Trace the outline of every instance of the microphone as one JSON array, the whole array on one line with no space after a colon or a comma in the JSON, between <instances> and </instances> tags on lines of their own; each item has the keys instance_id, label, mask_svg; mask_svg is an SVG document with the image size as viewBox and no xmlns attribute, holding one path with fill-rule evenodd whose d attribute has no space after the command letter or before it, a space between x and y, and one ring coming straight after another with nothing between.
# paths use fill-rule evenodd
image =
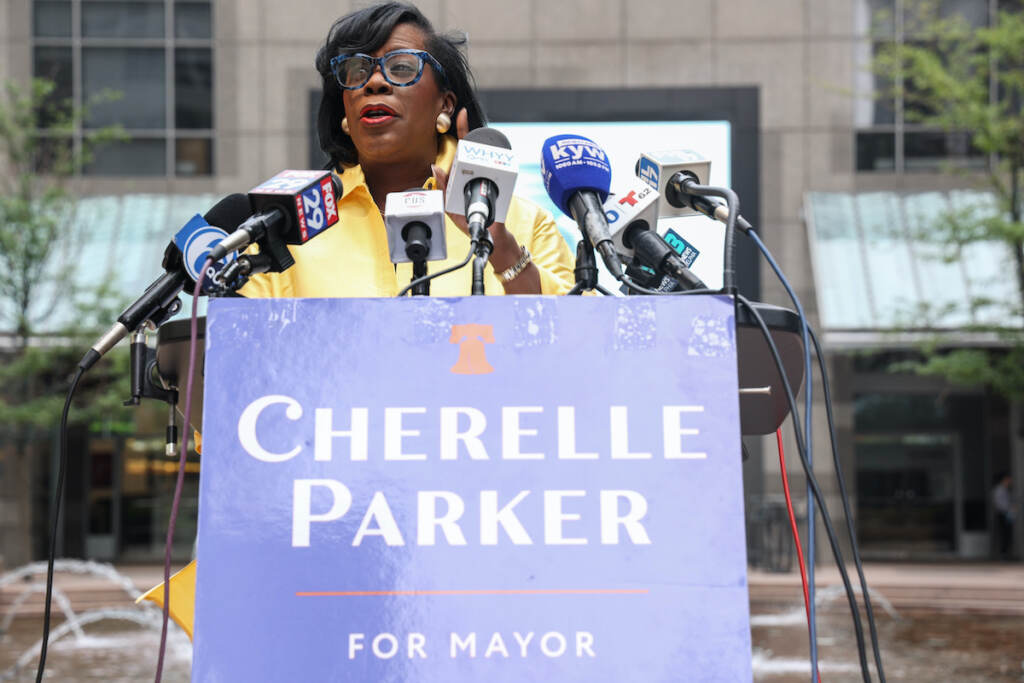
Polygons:
<instances>
[{"instance_id":1,"label":"microphone","mask_svg":"<svg viewBox=\"0 0 1024 683\"><path fill-rule=\"evenodd\" d=\"M643 287L664 292L670 292L682 289L680 283L670 276L664 275L655 271L641 262L638 258L634 258L627 267L626 274ZM700 255L700 251L672 229L668 229L663 234L659 233L668 246L672 248L687 268L692 268L693 264ZM628 285L623 285L620 291L627 295L633 292Z\"/></svg>"},{"instance_id":2,"label":"microphone","mask_svg":"<svg viewBox=\"0 0 1024 683\"><path fill-rule=\"evenodd\" d=\"M177 310L174 305L178 295L189 282L195 282L199 271L217 241L226 239L250 214L249 200L244 195L236 193L223 198L203 216L193 217L175 236L166 249L162 264L166 272L149 285L141 297L123 311L113 326L95 342L79 363L83 372L87 370L127 334L149 320L156 324ZM217 260L228 258L226 253Z\"/></svg>"},{"instance_id":3,"label":"microphone","mask_svg":"<svg viewBox=\"0 0 1024 683\"><path fill-rule=\"evenodd\" d=\"M689 270L688 265L657 231L659 193L640 178L631 178L623 190L610 195L605 205L609 228L615 231L612 236L618 252L626 258L634 258L663 278L668 277L677 282L685 289L706 288L705 284Z\"/></svg>"},{"instance_id":4,"label":"microphone","mask_svg":"<svg viewBox=\"0 0 1024 683\"><path fill-rule=\"evenodd\" d=\"M471 295L484 295L484 269L494 246L492 238L487 228L493 223L505 220L518 173L518 165L508 140L501 132L491 128L484 127L472 130L458 144L456 156L449 174L449 187L445 210L454 215L464 215L468 225L470 237L476 244L471 277ZM461 201L457 196L459 188L462 194Z\"/></svg>"},{"instance_id":5,"label":"microphone","mask_svg":"<svg viewBox=\"0 0 1024 683\"><path fill-rule=\"evenodd\" d=\"M630 259L634 257L634 244L626 235L640 229L656 229L658 218L658 202L660 195L656 190L637 177L627 177L624 183L614 191L610 192L604 204L604 211L616 250L623 259Z\"/></svg>"},{"instance_id":6,"label":"microphone","mask_svg":"<svg viewBox=\"0 0 1024 683\"><path fill-rule=\"evenodd\" d=\"M667 150L641 154L636 166L636 174L648 184L660 193L659 214L662 218L696 215L697 210L691 206L681 188L681 181L688 176L700 184L705 184L709 181L710 171L710 161L690 150Z\"/></svg>"},{"instance_id":7,"label":"microphone","mask_svg":"<svg viewBox=\"0 0 1024 683\"><path fill-rule=\"evenodd\" d=\"M285 170L249 191L248 196L254 214L242 223L235 232L211 251L210 255L216 260L233 250L240 251L253 242L259 243L262 253L270 257L269 269L280 273L295 263L287 247L288 244L303 244L338 222L337 200L342 195L342 186L336 175L329 171Z\"/></svg>"},{"instance_id":8,"label":"microphone","mask_svg":"<svg viewBox=\"0 0 1024 683\"><path fill-rule=\"evenodd\" d=\"M710 171L710 162L694 152L687 150L671 150L660 152L642 154L636 165L636 174L654 187L661 190L663 198L662 206L663 216L684 216L700 213L726 224L723 275L723 286L727 291L733 288L734 273L732 264L735 226L748 231L752 229L749 223L738 214L738 197L730 190L708 186ZM713 202L706 199L708 195L729 198L728 203L737 213L736 217L730 217L730 209L721 209Z\"/></svg>"},{"instance_id":9,"label":"microphone","mask_svg":"<svg viewBox=\"0 0 1024 683\"><path fill-rule=\"evenodd\" d=\"M677 281L685 290L700 289L706 289L706 284L693 274L677 254L675 250L667 244L665 240L653 230L648 227L635 227L639 223L634 223L627 231L626 239L633 242L635 246L635 256L640 262L653 270L660 275L669 277Z\"/></svg>"},{"instance_id":10,"label":"microphone","mask_svg":"<svg viewBox=\"0 0 1024 683\"><path fill-rule=\"evenodd\" d=\"M416 282L427 276L427 260L444 260L447 256L447 250L444 219L443 192L439 190L429 191L415 188L403 192L389 193L386 198L384 216L392 264L412 261L413 267L412 281L417 284L411 285L413 295L429 295L430 281Z\"/></svg>"},{"instance_id":11,"label":"microphone","mask_svg":"<svg viewBox=\"0 0 1024 683\"><path fill-rule=\"evenodd\" d=\"M611 178L611 170L604 150L593 141L581 136L564 134L547 138L542 147L541 172L548 195L557 207L576 221L584 236L600 254L607 269L618 279L622 274L622 268L602 204L607 199Z\"/></svg>"},{"instance_id":12,"label":"microphone","mask_svg":"<svg viewBox=\"0 0 1024 683\"><path fill-rule=\"evenodd\" d=\"M214 220L224 224L226 218L230 223L231 227L235 229L248 212L248 201L242 194L233 194L231 203L234 213L233 217L221 216L216 211L220 204L211 209L204 217L197 214L181 229L177 232L165 249L162 266L166 272L183 271L192 283L198 281L200 271L214 246L228 237L228 232L218 227ZM205 273L201 289L202 294L208 294L217 288L214 279L220 271L238 258L237 252L233 251L218 260L214 261Z\"/></svg>"},{"instance_id":13,"label":"microphone","mask_svg":"<svg viewBox=\"0 0 1024 683\"><path fill-rule=\"evenodd\" d=\"M673 186L673 194L696 211L711 219L727 225L730 214L728 207L719 199L702 196L692 192L691 186L699 184L692 177L683 176L678 179L672 180ZM737 215L736 220L736 226L745 231L753 230L752 225L741 215Z\"/></svg>"},{"instance_id":14,"label":"microphone","mask_svg":"<svg viewBox=\"0 0 1024 683\"><path fill-rule=\"evenodd\" d=\"M395 264L406 262L421 262L443 260L448 257L444 224L443 191L437 190L410 189L404 192L387 193L384 216L387 233L391 262Z\"/></svg>"},{"instance_id":15,"label":"microphone","mask_svg":"<svg viewBox=\"0 0 1024 683\"><path fill-rule=\"evenodd\" d=\"M518 164L507 137L498 130L486 126L472 130L458 142L457 153L449 174L449 190L444 209L448 214L465 216L469 226L471 239L476 239L488 256L494 245L487 229L493 222L504 222L507 214L518 173Z\"/></svg>"}]
</instances>

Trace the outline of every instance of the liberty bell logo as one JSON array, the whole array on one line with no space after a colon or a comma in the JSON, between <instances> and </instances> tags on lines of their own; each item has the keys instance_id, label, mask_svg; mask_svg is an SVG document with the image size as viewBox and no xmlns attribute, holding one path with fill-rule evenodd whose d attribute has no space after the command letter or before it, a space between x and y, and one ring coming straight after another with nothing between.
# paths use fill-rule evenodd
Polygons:
<instances>
[{"instance_id":1,"label":"liberty bell logo","mask_svg":"<svg viewBox=\"0 0 1024 683\"><path fill-rule=\"evenodd\" d=\"M481 324L462 324L452 326L450 343L459 345L459 355L456 363L451 369L452 373L469 375L486 374L493 372L494 368L487 361L485 349L485 344L494 343L493 326Z\"/></svg>"}]
</instances>

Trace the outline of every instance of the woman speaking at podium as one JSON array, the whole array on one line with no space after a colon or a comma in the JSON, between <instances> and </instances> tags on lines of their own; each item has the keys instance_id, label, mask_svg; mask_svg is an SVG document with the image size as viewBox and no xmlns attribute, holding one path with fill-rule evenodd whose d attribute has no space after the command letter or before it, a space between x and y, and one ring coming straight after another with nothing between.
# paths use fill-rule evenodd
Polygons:
<instances>
[{"instance_id":1,"label":"woman speaking at podium","mask_svg":"<svg viewBox=\"0 0 1024 683\"><path fill-rule=\"evenodd\" d=\"M413 6L393 2L362 9L336 21L315 60L323 81L323 97L318 118L319 141L342 180L344 193L338 202L339 223L304 245L289 247L296 263L285 272L254 275L239 292L246 297L318 297L395 296L411 279L411 264L391 264L383 215L386 194L418 187L443 189L456 151L457 139L485 123L458 40L436 34L430 22ZM513 197L505 223L490 226L494 247L485 275L486 294L563 294L572 287L573 258L550 213L521 198ZM195 571L194 561L172 578L170 616L192 636ZM464 220L445 219L449 259L432 263L433 272L458 264L471 247ZM436 278L430 283L432 295L459 296L470 293L469 267ZM143 596L162 605L162 583Z\"/></svg>"},{"instance_id":2,"label":"woman speaking at podium","mask_svg":"<svg viewBox=\"0 0 1024 683\"><path fill-rule=\"evenodd\" d=\"M344 186L338 205L339 223L306 244L290 247L296 264L285 272L256 275L239 292L246 297L304 297L395 296L412 278L411 263L391 264L383 212L387 194L415 188L444 189L459 139L486 123L466 61L459 48L466 41L438 34L419 10L404 3L390 2L355 11L334 23L314 62L322 78L323 94L317 121L319 142ZM484 274L486 294L560 294L572 287L573 257L549 213L529 202L514 196L505 222L490 226L494 247ZM429 272L436 272L460 263L471 247L463 217L445 217L448 260L431 262ZM467 267L431 280L431 294L444 296L469 295L471 270Z\"/></svg>"}]
</instances>

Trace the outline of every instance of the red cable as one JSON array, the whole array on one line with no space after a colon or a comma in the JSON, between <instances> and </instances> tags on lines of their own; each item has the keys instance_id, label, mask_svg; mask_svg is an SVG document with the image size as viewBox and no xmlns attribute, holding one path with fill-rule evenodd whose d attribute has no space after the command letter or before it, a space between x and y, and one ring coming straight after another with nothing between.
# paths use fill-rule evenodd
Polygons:
<instances>
[{"instance_id":1,"label":"red cable","mask_svg":"<svg viewBox=\"0 0 1024 683\"><path fill-rule=\"evenodd\" d=\"M804 557L799 535L790 493L781 432L781 428L776 431L779 456L781 477L792 534L795 544L801 578L803 594L809 630L810 630L810 602L807 576ZM818 683L821 681L819 669L817 673Z\"/></svg>"}]
</instances>

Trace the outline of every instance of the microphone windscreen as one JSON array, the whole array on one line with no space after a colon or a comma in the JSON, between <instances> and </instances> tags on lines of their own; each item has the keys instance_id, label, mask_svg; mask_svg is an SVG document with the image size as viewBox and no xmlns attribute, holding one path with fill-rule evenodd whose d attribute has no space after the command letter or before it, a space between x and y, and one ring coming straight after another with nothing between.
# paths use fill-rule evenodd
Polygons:
<instances>
[{"instance_id":1,"label":"microphone windscreen","mask_svg":"<svg viewBox=\"0 0 1024 683\"><path fill-rule=\"evenodd\" d=\"M208 224L220 228L229 234L237 230L238 226L252 214L250 203L246 195L239 193L227 195L205 213L203 217Z\"/></svg>"},{"instance_id":2,"label":"microphone windscreen","mask_svg":"<svg viewBox=\"0 0 1024 683\"><path fill-rule=\"evenodd\" d=\"M331 179L334 189L335 197L335 201L340 200L344 192L342 183L339 175L336 171L332 170L331 173Z\"/></svg>"},{"instance_id":3,"label":"microphone windscreen","mask_svg":"<svg viewBox=\"0 0 1024 683\"><path fill-rule=\"evenodd\" d=\"M606 200L611 182L611 171L607 156L603 149L590 139L578 135L564 134L548 138L543 144L542 150L541 171L547 192L553 203L567 215L571 215L569 200L576 193L582 191L593 191L602 203Z\"/></svg>"},{"instance_id":4,"label":"microphone windscreen","mask_svg":"<svg viewBox=\"0 0 1024 683\"><path fill-rule=\"evenodd\" d=\"M220 228L225 232L229 234L237 230L238 226L252 214L250 203L246 195L239 193L235 193L225 196L204 214L203 218L208 225ZM173 238L166 248L162 262L162 267L169 272L183 267L182 255Z\"/></svg>"},{"instance_id":5,"label":"microphone windscreen","mask_svg":"<svg viewBox=\"0 0 1024 683\"><path fill-rule=\"evenodd\" d=\"M493 128L486 127L482 127L470 131L463 139L470 142L505 149L511 149L511 143L503 133Z\"/></svg>"}]
</instances>

